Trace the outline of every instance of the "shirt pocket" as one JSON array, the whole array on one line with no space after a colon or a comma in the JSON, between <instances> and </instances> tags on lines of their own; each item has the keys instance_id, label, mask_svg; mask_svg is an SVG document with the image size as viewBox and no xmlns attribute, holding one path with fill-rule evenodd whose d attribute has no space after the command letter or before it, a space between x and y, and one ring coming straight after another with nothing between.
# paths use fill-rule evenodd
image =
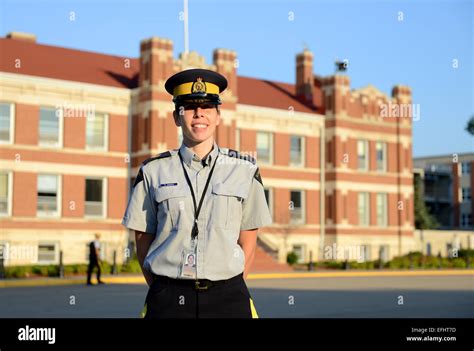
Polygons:
<instances>
[{"instance_id":1,"label":"shirt pocket","mask_svg":"<svg viewBox=\"0 0 474 351\"><path fill-rule=\"evenodd\" d=\"M158 221L163 220L170 223L172 231L181 228L186 211L191 210L186 207L188 194L185 188L178 186L173 186L171 187L163 187L158 189L155 196L158 207Z\"/></svg>"},{"instance_id":2,"label":"shirt pocket","mask_svg":"<svg viewBox=\"0 0 474 351\"><path fill-rule=\"evenodd\" d=\"M240 230L242 215L242 203L247 196L247 192L239 184L223 183L217 183L212 185L213 203L213 219L217 221L217 225L225 229L235 229Z\"/></svg>"}]
</instances>

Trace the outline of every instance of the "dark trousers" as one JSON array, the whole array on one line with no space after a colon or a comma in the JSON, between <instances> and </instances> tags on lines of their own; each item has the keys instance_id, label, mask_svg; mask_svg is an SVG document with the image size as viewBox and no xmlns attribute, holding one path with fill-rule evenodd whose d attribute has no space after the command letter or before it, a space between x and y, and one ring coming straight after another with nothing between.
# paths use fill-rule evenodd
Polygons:
<instances>
[{"instance_id":1,"label":"dark trousers","mask_svg":"<svg viewBox=\"0 0 474 351\"><path fill-rule=\"evenodd\" d=\"M91 283L91 276L93 271L96 266L97 268L97 280L100 281L101 269L99 263L97 259L90 259L88 267L87 276L87 283Z\"/></svg>"},{"instance_id":2,"label":"dark trousers","mask_svg":"<svg viewBox=\"0 0 474 351\"><path fill-rule=\"evenodd\" d=\"M249 291L241 274L228 280L223 284L212 286L204 290L200 290L196 289L195 280L186 281L170 279L162 279L158 276L151 285L145 300L144 319L183 318L258 318Z\"/></svg>"}]
</instances>

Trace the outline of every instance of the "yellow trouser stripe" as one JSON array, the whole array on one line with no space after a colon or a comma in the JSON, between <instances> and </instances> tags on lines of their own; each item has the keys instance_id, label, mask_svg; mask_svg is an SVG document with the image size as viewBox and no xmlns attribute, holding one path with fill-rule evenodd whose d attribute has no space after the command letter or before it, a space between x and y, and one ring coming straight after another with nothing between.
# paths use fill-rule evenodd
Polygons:
<instances>
[{"instance_id":1,"label":"yellow trouser stripe","mask_svg":"<svg viewBox=\"0 0 474 351\"><path fill-rule=\"evenodd\" d=\"M252 318L258 319L259 318L253 302L251 298L250 299L250 303Z\"/></svg>"},{"instance_id":2,"label":"yellow trouser stripe","mask_svg":"<svg viewBox=\"0 0 474 351\"><path fill-rule=\"evenodd\" d=\"M140 317L143 318L145 317L147 310L147 305L146 302L140 314Z\"/></svg>"}]
</instances>

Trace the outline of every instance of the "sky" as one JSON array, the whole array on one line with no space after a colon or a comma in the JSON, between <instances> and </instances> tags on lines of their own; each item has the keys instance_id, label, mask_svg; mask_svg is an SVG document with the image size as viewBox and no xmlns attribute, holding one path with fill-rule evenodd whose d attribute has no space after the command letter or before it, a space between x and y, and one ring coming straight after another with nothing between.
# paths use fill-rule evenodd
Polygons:
<instances>
[{"instance_id":1,"label":"sky","mask_svg":"<svg viewBox=\"0 0 474 351\"><path fill-rule=\"evenodd\" d=\"M419 104L420 118L413 122L413 157L474 152L474 136L470 136L465 130L468 119L474 115L473 64L473 0L425 0L391 1L327 0L323 1L279 0L206 0L189 0L189 30L190 50L197 51L206 58L207 63L212 63L212 51L216 48L227 48L237 52L239 62L238 75L291 83L295 83L295 55L307 47L314 53L314 73L323 76L334 74L335 60L349 60L347 74L351 80L351 89L356 89L372 84L390 97L393 85L400 84L411 86L414 104ZM0 35L4 36L11 31L34 33L39 43L129 57L138 57L140 40L154 36L173 40L175 59L184 49L184 31L180 13L183 9L183 0L114 0L50 1L0 0Z\"/></svg>"}]
</instances>

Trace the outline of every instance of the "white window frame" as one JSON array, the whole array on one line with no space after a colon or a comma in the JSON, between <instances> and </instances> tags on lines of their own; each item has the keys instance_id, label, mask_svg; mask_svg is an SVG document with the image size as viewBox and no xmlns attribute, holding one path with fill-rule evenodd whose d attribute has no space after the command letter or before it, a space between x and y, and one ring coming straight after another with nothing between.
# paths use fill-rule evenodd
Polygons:
<instances>
[{"instance_id":1,"label":"white window frame","mask_svg":"<svg viewBox=\"0 0 474 351\"><path fill-rule=\"evenodd\" d=\"M367 262L371 260L372 254L372 248L370 244L362 244L361 246L360 244L361 250L362 252L363 250L364 255L362 259L362 262Z\"/></svg>"},{"instance_id":2,"label":"white window frame","mask_svg":"<svg viewBox=\"0 0 474 351\"><path fill-rule=\"evenodd\" d=\"M291 215L292 211L290 211L290 224L305 224L306 222L306 194L304 190L298 189L290 189L290 202L291 200L291 192L300 192L301 194L301 218L299 219L293 219Z\"/></svg>"},{"instance_id":3,"label":"white window frame","mask_svg":"<svg viewBox=\"0 0 474 351\"><path fill-rule=\"evenodd\" d=\"M471 188L469 187L462 187L462 202L470 202L472 200L471 193Z\"/></svg>"},{"instance_id":4,"label":"white window frame","mask_svg":"<svg viewBox=\"0 0 474 351\"><path fill-rule=\"evenodd\" d=\"M359 192L358 195L358 225L361 227L366 227L370 226L370 193L368 192ZM365 215L367 223L361 223L360 209L360 203L361 195L365 195L364 196L366 199L366 208L365 206L366 211Z\"/></svg>"},{"instance_id":5,"label":"white window frame","mask_svg":"<svg viewBox=\"0 0 474 351\"><path fill-rule=\"evenodd\" d=\"M57 109L56 107L50 106L41 105L40 107L39 105L38 127L38 146L42 148L61 148L63 147L64 137L64 113L63 109ZM58 117L59 123L58 134L58 142L56 143L50 143L43 141L41 141L40 134L41 109L41 108L52 109L56 111L59 110L60 112L60 116Z\"/></svg>"},{"instance_id":6,"label":"white window frame","mask_svg":"<svg viewBox=\"0 0 474 351\"><path fill-rule=\"evenodd\" d=\"M472 226L472 214L468 213L461 213L460 217L460 227L463 228L468 228ZM471 217L471 225L469 222L469 217Z\"/></svg>"},{"instance_id":7,"label":"white window frame","mask_svg":"<svg viewBox=\"0 0 474 351\"><path fill-rule=\"evenodd\" d=\"M268 205L270 213L272 218L274 218L273 213L274 208L273 199L273 188L271 187L264 187L264 190L268 190Z\"/></svg>"},{"instance_id":8,"label":"white window frame","mask_svg":"<svg viewBox=\"0 0 474 351\"><path fill-rule=\"evenodd\" d=\"M36 263L39 265L43 265L58 264L59 262L59 253L60 251L58 242L50 241L39 241L37 245L37 254ZM54 257L55 256L53 260L45 261L41 261L39 260L39 256L40 252L39 251L39 246L42 245L54 246L55 253Z\"/></svg>"},{"instance_id":9,"label":"white window frame","mask_svg":"<svg viewBox=\"0 0 474 351\"><path fill-rule=\"evenodd\" d=\"M91 151L108 151L109 137L109 114L104 112L97 112L97 114L101 114L104 115L104 146L92 146L87 144L87 118L89 117L86 118L85 139L85 146L86 150ZM96 114L94 111L94 115Z\"/></svg>"},{"instance_id":10,"label":"white window frame","mask_svg":"<svg viewBox=\"0 0 474 351\"><path fill-rule=\"evenodd\" d=\"M368 171L369 169L369 159L370 161L369 145L368 140L363 139L359 139L358 141L357 139L357 169L360 171ZM363 143L364 144L365 156L365 164L363 168L360 167L359 162L359 143Z\"/></svg>"},{"instance_id":11,"label":"white window frame","mask_svg":"<svg viewBox=\"0 0 474 351\"><path fill-rule=\"evenodd\" d=\"M290 135L290 152L289 165L292 167L304 167L305 165L305 159L306 155L305 151L306 141L304 136L298 135ZM301 159L300 163L292 163L291 160L291 138L293 137L297 137L301 139Z\"/></svg>"},{"instance_id":12,"label":"white window frame","mask_svg":"<svg viewBox=\"0 0 474 351\"><path fill-rule=\"evenodd\" d=\"M376 196L376 212L377 226L382 227L387 227L388 223L388 197L387 193L377 193ZM384 199L383 204L384 204L383 211L383 219L381 224L379 221L379 215L378 211L379 207L379 201L380 197Z\"/></svg>"},{"instance_id":13,"label":"white window frame","mask_svg":"<svg viewBox=\"0 0 474 351\"><path fill-rule=\"evenodd\" d=\"M257 160L260 165L273 165L274 161L274 134L273 132L265 131L257 131L256 136L256 146ZM269 161L267 162L263 160L258 158L258 134L261 133L269 134Z\"/></svg>"},{"instance_id":14,"label":"white window frame","mask_svg":"<svg viewBox=\"0 0 474 351\"><path fill-rule=\"evenodd\" d=\"M7 198L7 213L0 213L0 217L11 217L12 215L12 209L13 189L13 172L11 171L0 171L1 174L7 174L7 180L8 184L7 193L8 191Z\"/></svg>"},{"instance_id":15,"label":"white window frame","mask_svg":"<svg viewBox=\"0 0 474 351\"><path fill-rule=\"evenodd\" d=\"M462 175L466 175L470 174L472 170L471 167L470 161L463 161L465 162L461 162L461 173Z\"/></svg>"},{"instance_id":16,"label":"white window frame","mask_svg":"<svg viewBox=\"0 0 474 351\"><path fill-rule=\"evenodd\" d=\"M297 264L298 263L303 263L307 262L306 259L306 244L299 243L296 243L292 244L292 250L290 250L296 254L295 247L296 246L302 247L301 248L301 256L296 255L298 256Z\"/></svg>"},{"instance_id":17,"label":"white window frame","mask_svg":"<svg viewBox=\"0 0 474 351\"><path fill-rule=\"evenodd\" d=\"M61 217L62 213L62 177L60 174L46 173L38 173L37 176L37 182L36 191L38 194L38 179L40 175L51 176L56 176L57 178L57 187L56 206L57 210L53 213L38 211L38 205L36 202L36 216L42 218L57 218ZM37 197L37 201L38 203L38 199Z\"/></svg>"},{"instance_id":18,"label":"white window frame","mask_svg":"<svg viewBox=\"0 0 474 351\"><path fill-rule=\"evenodd\" d=\"M108 185L108 177L88 176L84 179L85 183L87 179L96 180L102 180L102 215L96 216L98 215L90 215L85 213L85 212L86 197L84 193L84 216L85 218L96 219L98 218L103 219L107 218L107 212L108 204L107 197L108 193L107 189ZM86 184L85 186L84 190L85 188L86 190Z\"/></svg>"},{"instance_id":19,"label":"white window frame","mask_svg":"<svg viewBox=\"0 0 474 351\"><path fill-rule=\"evenodd\" d=\"M15 104L11 102L4 101L0 101L0 103L5 104L10 104L10 119L9 136L9 140L5 141L4 140L0 140L0 144L6 145L15 143L14 142L15 124Z\"/></svg>"},{"instance_id":20,"label":"white window frame","mask_svg":"<svg viewBox=\"0 0 474 351\"><path fill-rule=\"evenodd\" d=\"M378 141L375 144L375 148L376 170L379 172L386 172L387 170L387 144L386 142ZM382 169L379 169L378 166L378 162L377 158L378 148L377 150L378 145L382 145L383 161Z\"/></svg>"}]
</instances>

